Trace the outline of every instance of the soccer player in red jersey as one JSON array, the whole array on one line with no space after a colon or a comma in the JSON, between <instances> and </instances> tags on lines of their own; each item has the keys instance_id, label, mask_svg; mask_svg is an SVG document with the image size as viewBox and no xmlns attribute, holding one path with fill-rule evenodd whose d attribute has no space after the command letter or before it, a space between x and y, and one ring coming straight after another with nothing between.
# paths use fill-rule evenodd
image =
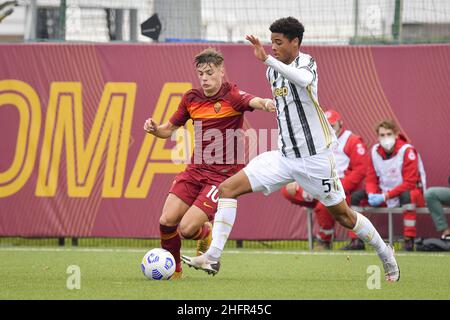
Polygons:
<instances>
[{"instance_id":1,"label":"soccer player in red jersey","mask_svg":"<svg viewBox=\"0 0 450 320\"><path fill-rule=\"evenodd\" d=\"M245 163L239 163L237 146L234 139L226 139L228 133L243 128L244 112L258 109L271 112L275 112L275 106L272 99L264 99L239 90L236 85L224 81L224 59L222 54L214 49L208 48L196 55L194 61L201 88L193 89L185 93L176 111L167 123L158 126L151 118L146 120L143 130L159 138L167 139L190 119L194 121L196 146L191 161L184 172L179 173L176 177L165 202L160 220L161 247L171 252L176 261L176 270L171 279L181 279L182 271L180 256L181 238L198 240L197 245L197 254L206 251L211 241L212 221L217 210L218 192L218 187L221 183L244 167ZM215 150L212 155L211 149Z\"/></svg>"}]
</instances>

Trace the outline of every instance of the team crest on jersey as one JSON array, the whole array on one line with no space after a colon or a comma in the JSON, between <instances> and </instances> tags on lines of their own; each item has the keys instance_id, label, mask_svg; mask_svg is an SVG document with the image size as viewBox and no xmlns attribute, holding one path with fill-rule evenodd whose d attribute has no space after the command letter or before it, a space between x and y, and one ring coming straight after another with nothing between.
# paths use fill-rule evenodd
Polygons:
<instances>
[{"instance_id":1,"label":"team crest on jersey","mask_svg":"<svg viewBox=\"0 0 450 320\"><path fill-rule=\"evenodd\" d=\"M216 102L214 105L214 109L216 113L219 113L221 109L221 104L220 102Z\"/></svg>"},{"instance_id":2,"label":"team crest on jersey","mask_svg":"<svg viewBox=\"0 0 450 320\"><path fill-rule=\"evenodd\" d=\"M413 150L410 150L409 155L408 153L408 158L412 161L413 161L417 158L416 157Z\"/></svg>"}]
</instances>

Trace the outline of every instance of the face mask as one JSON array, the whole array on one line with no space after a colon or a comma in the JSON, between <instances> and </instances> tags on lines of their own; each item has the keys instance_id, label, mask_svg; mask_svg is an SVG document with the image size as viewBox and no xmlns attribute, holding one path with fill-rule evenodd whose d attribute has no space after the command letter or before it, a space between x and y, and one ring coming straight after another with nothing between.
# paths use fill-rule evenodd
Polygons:
<instances>
[{"instance_id":1,"label":"face mask","mask_svg":"<svg viewBox=\"0 0 450 320\"><path fill-rule=\"evenodd\" d=\"M392 148L395 144L396 139L393 137L388 137L380 139L380 143L383 148L388 151L392 149Z\"/></svg>"}]
</instances>

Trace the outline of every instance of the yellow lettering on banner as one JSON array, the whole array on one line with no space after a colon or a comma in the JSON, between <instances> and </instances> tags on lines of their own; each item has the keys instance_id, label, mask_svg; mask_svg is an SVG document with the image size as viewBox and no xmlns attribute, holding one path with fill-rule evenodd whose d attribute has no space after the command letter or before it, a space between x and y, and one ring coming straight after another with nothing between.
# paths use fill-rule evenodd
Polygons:
<instances>
[{"instance_id":1,"label":"yellow lettering on banner","mask_svg":"<svg viewBox=\"0 0 450 320\"><path fill-rule=\"evenodd\" d=\"M47 111L43 145L41 153L37 184L35 194L39 196L54 196L58 185L58 178L63 141L65 142L68 195L72 197L89 197L93 188L104 153L107 148L102 197L113 198L119 198L122 194L131 128L136 92L136 83L106 83L92 127L87 140L85 140L81 82L52 82Z\"/></svg>"},{"instance_id":2,"label":"yellow lettering on banner","mask_svg":"<svg viewBox=\"0 0 450 320\"><path fill-rule=\"evenodd\" d=\"M7 197L19 191L27 181L33 170L35 162L41 123L41 107L38 95L32 87L24 82L16 80L2 80L0 83L0 107L8 105L15 106L19 112L20 119L15 152L11 166L5 171L0 173L0 197Z\"/></svg>"},{"instance_id":3,"label":"yellow lettering on banner","mask_svg":"<svg viewBox=\"0 0 450 320\"><path fill-rule=\"evenodd\" d=\"M194 130L190 121L187 125L187 131L179 129L177 133L175 152L172 148L165 148L166 140L156 138L152 135L146 134L130 178L125 194L125 198L146 198L155 174L160 173L177 173L185 169L186 165L173 160L180 160L172 158L175 155L182 157L191 154L193 148L192 144L185 142L189 141L189 137L194 137ZM183 94L192 88L192 83L166 83L163 87L152 118L159 124L166 123L177 109Z\"/></svg>"},{"instance_id":4,"label":"yellow lettering on banner","mask_svg":"<svg viewBox=\"0 0 450 320\"><path fill-rule=\"evenodd\" d=\"M151 153L151 160L155 160L164 161L171 160L172 149L165 149L166 139L156 139L154 143L153 149ZM178 106L181 101L181 96L172 96L169 101L166 101L166 105L164 107L166 110L164 120L159 123L164 123L169 120L171 115L176 111Z\"/></svg>"}]
</instances>

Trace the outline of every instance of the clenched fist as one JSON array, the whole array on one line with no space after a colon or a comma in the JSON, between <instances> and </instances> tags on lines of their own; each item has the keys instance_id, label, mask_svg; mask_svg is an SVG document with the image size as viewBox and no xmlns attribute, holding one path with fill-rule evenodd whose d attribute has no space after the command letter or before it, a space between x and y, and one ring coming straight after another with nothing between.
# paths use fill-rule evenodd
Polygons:
<instances>
[{"instance_id":1,"label":"clenched fist","mask_svg":"<svg viewBox=\"0 0 450 320\"><path fill-rule=\"evenodd\" d=\"M150 118L146 120L144 124L144 129L147 133L154 134L156 133L158 126L155 121L151 118Z\"/></svg>"}]
</instances>

